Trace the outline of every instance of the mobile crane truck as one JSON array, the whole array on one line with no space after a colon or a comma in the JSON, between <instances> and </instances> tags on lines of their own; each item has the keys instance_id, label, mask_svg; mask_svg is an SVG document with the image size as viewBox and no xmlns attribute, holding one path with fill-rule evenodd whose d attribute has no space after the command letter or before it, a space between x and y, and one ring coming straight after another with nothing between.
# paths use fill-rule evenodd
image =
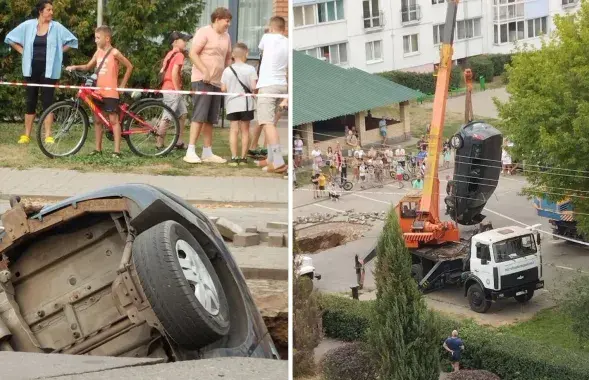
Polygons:
<instances>
[{"instance_id":1,"label":"mobile crane truck","mask_svg":"<svg viewBox=\"0 0 589 380\"><path fill-rule=\"evenodd\" d=\"M494 301L506 298L513 297L520 303L525 303L533 297L535 290L543 288L542 273L542 259L540 251L540 234L534 232L538 225L527 228L515 226L493 229L490 223L482 223L484 216L477 212L465 217L450 212L451 221L441 221L439 208L440 198L438 169L452 61L456 17L459 0L449 0L447 4L447 12L442 41L440 65L438 72L429 139L429 145L423 191L408 194L401 199L395 208L407 247L412 257L412 273L422 292L429 292L452 284L462 286L471 308L474 312L485 313ZM487 196L477 200L476 209L481 211L496 185L490 185L484 180L491 181L495 175L495 167L486 172L489 160L480 159L486 154L493 157L501 151L501 136L490 126L481 122L469 122L451 141L455 148L463 148L466 136L472 146L468 159L457 161L455 169L460 165L468 165L468 175L454 174L454 183L464 182L473 185L465 188L468 193L474 186L485 187L482 192ZM456 193L453 185L445 204L467 197ZM456 222L465 225L472 225L472 219L481 224L461 234ZM376 256L376 250L372 250L363 260L364 266Z\"/></svg>"}]
</instances>

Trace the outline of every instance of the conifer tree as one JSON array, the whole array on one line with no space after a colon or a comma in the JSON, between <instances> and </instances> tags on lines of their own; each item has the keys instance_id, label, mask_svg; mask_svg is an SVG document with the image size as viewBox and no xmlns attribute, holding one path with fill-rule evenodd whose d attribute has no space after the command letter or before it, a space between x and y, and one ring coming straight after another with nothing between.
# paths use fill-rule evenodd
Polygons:
<instances>
[{"instance_id":1,"label":"conifer tree","mask_svg":"<svg viewBox=\"0 0 589 380\"><path fill-rule=\"evenodd\" d=\"M411 275L411 257L405 245L394 208L389 213L385 226L379 238L377 249L377 261L375 265L375 276L377 291L375 307L367 337L368 343L373 352L380 380L438 380L440 371L439 356L441 343L438 335L438 322L434 315L428 310L416 283Z\"/></svg>"}]
</instances>

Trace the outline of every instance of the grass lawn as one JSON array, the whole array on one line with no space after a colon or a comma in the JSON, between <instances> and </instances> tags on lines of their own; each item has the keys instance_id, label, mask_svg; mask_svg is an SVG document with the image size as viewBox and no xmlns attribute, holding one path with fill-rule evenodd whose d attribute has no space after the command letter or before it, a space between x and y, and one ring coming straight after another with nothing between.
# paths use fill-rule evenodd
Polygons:
<instances>
[{"instance_id":1,"label":"grass lawn","mask_svg":"<svg viewBox=\"0 0 589 380\"><path fill-rule=\"evenodd\" d=\"M555 345L574 350L589 352L589 343L581 344L577 338L577 336L572 330L572 322L570 318L558 308L553 308L540 311L534 318L528 321L508 326L498 328L498 330L508 334L515 335L550 345Z\"/></svg>"},{"instance_id":2,"label":"grass lawn","mask_svg":"<svg viewBox=\"0 0 589 380\"><path fill-rule=\"evenodd\" d=\"M0 166L25 169L34 167L68 169L82 171L128 172L137 174L199 176L260 176L275 177L279 175L265 172L258 168L252 163L244 167L230 167L226 165L204 164L191 165L182 161L185 151L176 150L167 156L159 158L148 158L136 156L129 150L125 140L122 141L123 159L113 159L110 154L113 150L113 143L104 137L103 145L104 157L91 157L87 155L94 149L94 135L93 126L89 129L88 137L82 150L74 156L58 159L48 159L40 150L33 136L30 145L20 146L17 142L24 129L23 124L9 123L0 123ZM229 137L229 128L214 128L213 146L215 154L225 158L231 157L228 141ZM197 152L200 156L202 143L197 144ZM183 135L188 138L188 129Z\"/></svg>"}]
</instances>

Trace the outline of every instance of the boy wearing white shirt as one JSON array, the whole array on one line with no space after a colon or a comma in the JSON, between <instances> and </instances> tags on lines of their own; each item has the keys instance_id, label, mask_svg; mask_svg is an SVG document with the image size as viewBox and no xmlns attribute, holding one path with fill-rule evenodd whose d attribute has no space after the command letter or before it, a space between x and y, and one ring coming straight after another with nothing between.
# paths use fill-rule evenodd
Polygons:
<instances>
[{"instance_id":1,"label":"boy wearing white shirt","mask_svg":"<svg viewBox=\"0 0 589 380\"><path fill-rule=\"evenodd\" d=\"M255 101L253 97L235 96L227 95L225 101L227 118L230 122L230 148L232 156L229 165L234 166L247 164L247 160L246 156L249 144L249 133L250 121L254 119ZM246 45L242 43L238 43L234 46L232 54L235 63L224 70L221 80L223 92L234 93L252 93L256 85L257 75L256 71L254 67L245 63L248 55L248 49ZM238 134L241 129L241 155L239 156L237 152L237 146Z\"/></svg>"},{"instance_id":2,"label":"boy wearing white shirt","mask_svg":"<svg viewBox=\"0 0 589 380\"><path fill-rule=\"evenodd\" d=\"M270 19L269 33L265 34L260 41L259 48L262 52L262 57L260 66L259 79L257 84L258 94L288 94L287 76L288 70L289 48L288 40L284 35L286 28L285 18L275 16ZM286 172L287 168L281 153L281 148L275 122L275 116L279 107L283 100L279 98L259 97L257 110L258 124L263 127L268 146L268 154L266 160L259 161L258 165L264 167L269 172L282 173Z\"/></svg>"}]
</instances>

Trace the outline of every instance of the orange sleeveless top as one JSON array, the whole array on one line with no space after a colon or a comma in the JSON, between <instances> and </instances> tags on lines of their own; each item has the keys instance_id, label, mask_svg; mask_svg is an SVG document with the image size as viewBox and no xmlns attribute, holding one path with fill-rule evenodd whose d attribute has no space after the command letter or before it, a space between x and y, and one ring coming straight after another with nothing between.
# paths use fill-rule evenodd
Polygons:
<instances>
[{"instance_id":1,"label":"orange sleeveless top","mask_svg":"<svg viewBox=\"0 0 589 380\"><path fill-rule=\"evenodd\" d=\"M97 87L103 87L118 88L118 78L119 66L118 62L111 51L101 68L100 72L96 73L98 77L97 82ZM119 98L119 93L115 90L101 90L96 92L103 97L108 98ZM99 49L96 56L97 59L96 66L97 68L101 63L108 50L103 50Z\"/></svg>"}]
</instances>

